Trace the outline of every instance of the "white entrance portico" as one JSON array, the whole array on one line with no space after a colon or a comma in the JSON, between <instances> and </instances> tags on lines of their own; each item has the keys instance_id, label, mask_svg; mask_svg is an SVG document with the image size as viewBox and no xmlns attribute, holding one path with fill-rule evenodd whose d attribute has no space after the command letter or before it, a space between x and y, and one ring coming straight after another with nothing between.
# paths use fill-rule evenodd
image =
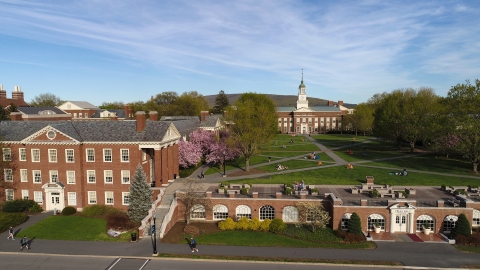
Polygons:
<instances>
[{"instance_id":1,"label":"white entrance portico","mask_svg":"<svg viewBox=\"0 0 480 270\"><path fill-rule=\"evenodd\" d=\"M390 232L393 233L398 232L415 233L415 221L414 216L416 207L408 203L398 203L390 206Z\"/></svg>"},{"instance_id":2,"label":"white entrance portico","mask_svg":"<svg viewBox=\"0 0 480 270\"><path fill-rule=\"evenodd\" d=\"M59 182L55 182L57 183L49 183L42 186L44 190L46 200L45 201L45 209L46 211L50 211L55 209L58 211L62 211L65 206L65 201L64 188L65 188L63 184Z\"/></svg>"}]
</instances>

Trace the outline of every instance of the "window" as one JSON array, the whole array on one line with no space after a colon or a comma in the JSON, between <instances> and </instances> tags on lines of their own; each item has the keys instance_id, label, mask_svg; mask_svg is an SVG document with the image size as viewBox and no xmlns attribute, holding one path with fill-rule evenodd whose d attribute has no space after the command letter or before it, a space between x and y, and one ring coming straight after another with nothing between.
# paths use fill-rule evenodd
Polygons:
<instances>
[{"instance_id":1,"label":"window","mask_svg":"<svg viewBox=\"0 0 480 270\"><path fill-rule=\"evenodd\" d=\"M5 190L6 196L6 201L13 201L14 199L14 190L12 189L7 189Z\"/></svg>"},{"instance_id":2,"label":"window","mask_svg":"<svg viewBox=\"0 0 480 270\"><path fill-rule=\"evenodd\" d=\"M22 199L27 200L29 199L29 191L27 190L22 190Z\"/></svg>"},{"instance_id":3,"label":"window","mask_svg":"<svg viewBox=\"0 0 480 270\"><path fill-rule=\"evenodd\" d=\"M34 201L40 204L44 203L43 202L43 195L41 191L34 191Z\"/></svg>"},{"instance_id":4,"label":"window","mask_svg":"<svg viewBox=\"0 0 480 270\"><path fill-rule=\"evenodd\" d=\"M96 181L95 171L93 170L87 170L87 182L90 183L95 183Z\"/></svg>"},{"instance_id":5,"label":"window","mask_svg":"<svg viewBox=\"0 0 480 270\"><path fill-rule=\"evenodd\" d=\"M129 149L121 149L121 161L124 162L128 162L129 160Z\"/></svg>"},{"instance_id":6,"label":"window","mask_svg":"<svg viewBox=\"0 0 480 270\"><path fill-rule=\"evenodd\" d=\"M245 218L251 219L252 217L251 212L251 208L248 206L244 205L240 205L236 207L236 217L237 219L241 219L243 217L247 217Z\"/></svg>"},{"instance_id":7,"label":"window","mask_svg":"<svg viewBox=\"0 0 480 270\"><path fill-rule=\"evenodd\" d=\"M385 220L383 216L379 214L372 214L368 217L368 221L367 226L368 230L374 230L374 226L375 224L379 224L381 228L381 230L385 230Z\"/></svg>"},{"instance_id":8,"label":"window","mask_svg":"<svg viewBox=\"0 0 480 270\"><path fill-rule=\"evenodd\" d=\"M112 170L104 170L104 179L105 183L107 183L112 184L113 182L113 175Z\"/></svg>"},{"instance_id":9,"label":"window","mask_svg":"<svg viewBox=\"0 0 480 270\"><path fill-rule=\"evenodd\" d=\"M74 118L77 118L77 113L74 113Z\"/></svg>"},{"instance_id":10,"label":"window","mask_svg":"<svg viewBox=\"0 0 480 270\"><path fill-rule=\"evenodd\" d=\"M20 169L21 182L28 182L28 173L27 169Z\"/></svg>"},{"instance_id":11,"label":"window","mask_svg":"<svg viewBox=\"0 0 480 270\"><path fill-rule=\"evenodd\" d=\"M11 161L11 149L9 148L4 148L2 149L3 157L3 161Z\"/></svg>"},{"instance_id":12,"label":"window","mask_svg":"<svg viewBox=\"0 0 480 270\"><path fill-rule=\"evenodd\" d=\"M125 205L129 205L129 201L130 193L128 192L122 192L122 204Z\"/></svg>"},{"instance_id":13,"label":"window","mask_svg":"<svg viewBox=\"0 0 480 270\"><path fill-rule=\"evenodd\" d=\"M214 220L223 220L227 218L228 216L228 208L224 205L220 204L213 206L213 210Z\"/></svg>"},{"instance_id":14,"label":"window","mask_svg":"<svg viewBox=\"0 0 480 270\"><path fill-rule=\"evenodd\" d=\"M68 192L68 204L69 206L73 206L77 204L76 201L76 192Z\"/></svg>"},{"instance_id":15,"label":"window","mask_svg":"<svg viewBox=\"0 0 480 270\"><path fill-rule=\"evenodd\" d=\"M66 162L69 163L75 162L74 161L74 150L72 149L68 149L64 150L66 151Z\"/></svg>"},{"instance_id":16,"label":"window","mask_svg":"<svg viewBox=\"0 0 480 270\"><path fill-rule=\"evenodd\" d=\"M81 113L79 113L79 118L82 118L83 116L83 114Z\"/></svg>"},{"instance_id":17,"label":"window","mask_svg":"<svg viewBox=\"0 0 480 270\"><path fill-rule=\"evenodd\" d=\"M128 170L123 170L121 171L122 177L122 184L129 184L130 182L130 171Z\"/></svg>"},{"instance_id":18,"label":"window","mask_svg":"<svg viewBox=\"0 0 480 270\"><path fill-rule=\"evenodd\" d=\"M66 172L67 176L67 184L75 184L76 182L75 175L75 171L68 171Z\"/></svg>"},{"instance_id":19,"label":"window","mask_svg":"<svg viewBox=\"0 0 480 270\"><path fill-rule=\"evenodd\" d=\"M57 150L55 149L51 149L47 150L49 151L49 162L57 162Z\"/></svg>"},{"instance_id":20,"label":"window","mask_svg":"<svg viewBox=\"0 0 480 270\"><path fill-rule=\"evenodd\" d=\"M260 213L260 220L264 220L266 219L273 220L275 217L275 210L272 206L266 205L264 206L262 206L259 211Z\"/></svg>"},{"instance_id":21,"label":"window","mask_svg":"<svg viewBox=\"0 0 480 270\"><path fill-rule=\"evenodd\" d=\"M26 161L27 159L26 153L26 149L24 148L20 148L19 151L19 158L20 156L19 160L22 161Z\"/></svg>"},{"instance_id":22,"label":"window","mask_svg":"<svg viewBox=\"0 0 480 270\"><path fill-rule=\"evenodd\" d=\"M282 218L284 221L285 222L298 222L299 217L298 210L295 206L285 206L283 210L283 214Z\"/></svg>"},{"instance_id":23,"label":"window","mask_svg":"<svg viewBox=\"0 0 480 270\"><path fill-rule=\"evenodd\" d=\"M142 150L142 161L146 161L147 159L147 154L145 150Z\"/></svg>"},{"instance_id":24,"label":"window","mask_svg":"<svg viewBox=\"0 0 480 270\"><path fill-rule=\"evenodd\" d=\"M34 170L32 171L33 177L33 182L36 183L42 183L41 172L40 170Z\"/></svg>"},{"instance_id":25,"label":"window","mask_svg":"<svg viewBox=\"0 0 480 270\"><path fill-rule=\"evenodd\" d=\"M352 214L351 213L347 213L343 215L341 221L341 230L348 230L349 222Z\"/></svg>"},{"instance_id":26,"label":"window","mask_svg":"<svg viewBox=\"0 0 480 270\"><path fill-rule=\"evenodd\" d=\"M58 182L58 171L56 170L50 170L50 181L51 183L55 183Z\"/></svg>"},{"instance_id":27,"label":"window","mask_svg":"<svg viewBox=\"0 0 480 270\"><path fill-rule=\"evenodd\" d=\"M106 191L105 194L105 204L108 205L113 205L114 203L114 196L112 191Z\"/></svg>"},{"instance_id":28,"label":"window","mask_svg":"<svg viewBox=\"0 0 480 270\"><path fill-rule=\"evenodd\" d=\"M4 178L5 182L13 182L13 173L12 169L4 169Z\"/></svg>"},{"instance_id":29,"label":"window","mask_svg":"<svg viewBox=\"0 0 480 270\"><path fill-rule=\"evenodd\" d=\"M417 218L416 223L417 226L416 229L417 232L421 232L422 231L424 227L427 228L434 228L435 226L435 222L433 218L431 216L427 215L421 215Z\"/></svg>"},{"instance_id":30,"label":"window","mask_svg":"<svg viewBox=\"0 0 480 270\"><path fill-rule=\"evenodd\" d=\"M197 204L193 206L190 211L190 218L193 219L205 219L205 208L203 205Z\"/></svg>"},{"instance_id":31,"label":"window","mask_svg":"<svg viewBox=\"0 0 480 270\"><path fill-rule=\"evenodd\" d=\"M87 148L86 151L87 158L87 162L94 162L95 160L95 153L93 148Z\"/></svg>"},{"instance_id":32,"label":"window","mask_svg":"<svg viewBox=\"0 0 480 270\"><path fill-rule=\"evenodd\" d=\"M33 149L31 150L32 154L32 162L40 162L40 150L38 149Z\"/></svg>"},{"instance_id":33,"label":"window","mask_svg":"<svg viewBox=\"0 0 480 270\"><path fill-rule=\"evenodd\" d=\"M112 150L110 149L103 149L104 157L104 162L112 162Z\"/></svg>"},{"instance_id":34,"label":"window","mask_svg":"<svg viewBox=\"0 0 480 270\"><path fill-rule=\"evenodd\" d=\"M444 233L451 233L452 229L455 228L456 222L458 219L458 217L453 215L448 215L450 216L445 217L443 224L443 229Z\"/></svg>"},{"instance_id":35,"label":"window","mask_svg":"<svg viewBox=\"0 0 480 270\"><path fill-rule=\"evenodd\" d=\"M96 191L88 191L88 204L96 204L97 202Z\"/></svg>"},{"instance_id":36,"label":"window","mask_svg":"<svg viewBox=\"0 0 480 270\"><path fill-rule=\"evenodd\" d=\"M480 211L474 209L473 212L473 218L472 227L479 227L480 225Z\"/></svg>"}]
</instances>

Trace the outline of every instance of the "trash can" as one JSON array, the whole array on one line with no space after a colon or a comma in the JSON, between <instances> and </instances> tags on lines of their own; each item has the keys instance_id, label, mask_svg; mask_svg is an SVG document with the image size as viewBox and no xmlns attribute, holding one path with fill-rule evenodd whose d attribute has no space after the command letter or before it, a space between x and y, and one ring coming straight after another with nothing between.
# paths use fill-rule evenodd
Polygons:
<instances>
[{"instance_id":1,"label":"trash can","mask_svg":"<svg viewBox=\"0 0 480 270\"><path fill-rule=\"evenodd\" d=\"M137 240L137 234L136 233L132 233L131 236L131 242L136 242Z\"/></svg>"}]
</instances>

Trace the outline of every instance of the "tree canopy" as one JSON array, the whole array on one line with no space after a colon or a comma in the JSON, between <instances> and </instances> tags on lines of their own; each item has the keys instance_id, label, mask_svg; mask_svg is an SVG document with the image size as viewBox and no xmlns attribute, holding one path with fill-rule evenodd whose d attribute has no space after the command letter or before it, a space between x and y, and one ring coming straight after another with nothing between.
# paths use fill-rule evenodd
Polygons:
<instances>
[{"instance_id":1,"label":"tree canopy","mask_svg":"<svg viewBox=\"0 0 480 270\"><path fill-rule=\"evenodd\" d=\"M152 198L152 191L150 186L147 182L147 177L140 164L137 167L130 189L129 206L127 213L128 217L134 222L140 222L143 218L147 216L148 212L152 206L153 201Z\"/></svg>"},{"instance_id":2,"label":"tree canopy","mask_svg":"<svg viewBox=\"0 0 480 270\"><path fill-rule=\"evenodd\" d=\"M31 106L38 107L56 107L64 103L66 101L63 101L57 96L51 93L44 93L34 97L30 103Z\"/></svg>"},{"instance_id":3,"label":"tree canopy","mask_svg":"<svg viewBox=\"0 0 480 270\"><path fill-rule=\"evenodd\" d=\"M223 90L221 90L217 96L215 100L215 104L212 110L212 113L217 114L223 114L224 111L230 104L227 96Z\"/></svg>"}]
</instances>

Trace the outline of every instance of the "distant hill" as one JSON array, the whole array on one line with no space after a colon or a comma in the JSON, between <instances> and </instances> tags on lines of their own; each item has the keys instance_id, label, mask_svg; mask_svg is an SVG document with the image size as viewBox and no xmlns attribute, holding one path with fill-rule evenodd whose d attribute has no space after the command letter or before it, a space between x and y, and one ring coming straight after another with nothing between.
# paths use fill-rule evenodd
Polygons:
<instances>
[{"instance_id":1,"label":"distant hill","mask_svg":"<svg viewBox=\"0 0 480 270\"><path fill-rule=\"evenodd\" d=\"M283 95L265 94L279 107L295 107L297 101L298 95ZM308 97L309 106L323 106L328 104L328 100L310 97ZM234 104L242 94L226 94L228 98L230 104ZM209 95L203 97L208 101L210 108L213 108L217 95ZM352 106L352 107L356 104L348 104L344 103L344 106L348 107ZM338 101L334 101L335 105Z\"/></svg>"}]
</instances>

